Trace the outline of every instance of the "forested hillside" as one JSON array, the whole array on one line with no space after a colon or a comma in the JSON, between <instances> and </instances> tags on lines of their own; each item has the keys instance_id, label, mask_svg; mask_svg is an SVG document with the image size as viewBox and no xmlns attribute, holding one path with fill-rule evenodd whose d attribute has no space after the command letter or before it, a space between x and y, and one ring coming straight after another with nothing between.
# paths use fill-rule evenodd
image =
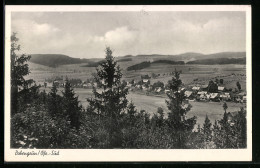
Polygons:
<instances>
[{"instance_id":1,"label":"forested hillside","mask_svg":"<svg viewBox=\"0 0 260 168\"><path fill-rule=\"evenodd\" d=\"M52 67L56 67L60 65L73 64L86 63L90 61L87 59L73 58L66 55L58 54L32 54L31 57L30 62L31 62L47 66Z\"/></svg>"}]
</instances>

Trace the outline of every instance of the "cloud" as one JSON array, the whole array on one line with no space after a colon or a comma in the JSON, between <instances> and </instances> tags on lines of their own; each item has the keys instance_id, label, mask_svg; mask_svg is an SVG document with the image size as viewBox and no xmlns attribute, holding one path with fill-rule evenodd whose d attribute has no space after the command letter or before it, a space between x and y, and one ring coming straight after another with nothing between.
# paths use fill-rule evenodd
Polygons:
<instances>
[{"instance_id":1,"label":"cloud","mask_svg":"<svg viewBox=\"0 0 260 168\"><path fill-rule=\"evenodd\" d=\"M17 31L23 51L27 53L54 53L65 54L74 57L86 58L93 57L104 58L104 50L106 46L110 46L114 51L115 56L131 54L131 55L144 54L175 54L187 52L193 52L210 53L228 51L245 51L245 17L231 13L227 14L223 13L219 14L205 13L186 13L186 16L182 13L168 13L152 12L147 15L141 17L136 13L121 13L119 17L113 13L109 14L89 15L85 13L83 15L70 13L65 15L59 14L46 14L42 13L34 17L27 15L16 15L12 20L12 31ZM96 16L95 19L89 16ZM70 21L67 20L69 15Z\"/></svg>"}]
</instances>

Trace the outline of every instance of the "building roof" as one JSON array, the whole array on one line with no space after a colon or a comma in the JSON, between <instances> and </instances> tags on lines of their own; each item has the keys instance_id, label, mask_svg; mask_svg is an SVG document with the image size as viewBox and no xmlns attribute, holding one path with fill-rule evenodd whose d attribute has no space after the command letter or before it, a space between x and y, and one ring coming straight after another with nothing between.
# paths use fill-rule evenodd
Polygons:
<instances>
[{"instance_id":1,"label":"building roof","mask_svg":"<svg viewBox=\"0 0 260 168\"><path fill-rule=\"evenodd\" d=\"M207 94L207 92L205 91L201 91L197 93L199 95L203 94Z\"/></svg>"},{"instance_id":2,"label":"building roof","mask_svg":"<svg viewBox=\"0 0 260 168\"><path fill-rule=\"evenodd\" d=\"M210 98L214 98L213 99L217 97L219 94L217 93L211 93L210 96Z\"/></svg>"},{"instance_id":3,"label":"building roof","mask_svg":"<svg viewBox=\"0 0 260 168\"><path fill-rule=\"evenodd\" d=\"M184 93L186 97L190 97L192 95L192 91L185 91Z\"/></svg>"},{"instance_id":4,"label":"building roof","mask_svg":"<svg viewBox=\"0 0 260 168\"><path fill-rule=\"evenodd\" d=\"M192 87L192 90L199 90L201 88L199 87L196 86Z\"/></svg>"},{"instance_id":5,"label":"building roof","mask_svg":"<svg viewBox=\"0 0 260 168\"><path fill-rule=\"evenodd\" d=\"M218 86L218 90L221 91L223 91L225 88L226 87Z\"/></svg>"},{"instance_id":6,"label":"building roof","mask_svg":"<svg viewBox=\"0 0 260 168\"><path fill-rule=\"evenodd\" d=\"M144 81L145 83L149 81L149 79L143 79L143 83Z\"/></svg>"}]
</instances>

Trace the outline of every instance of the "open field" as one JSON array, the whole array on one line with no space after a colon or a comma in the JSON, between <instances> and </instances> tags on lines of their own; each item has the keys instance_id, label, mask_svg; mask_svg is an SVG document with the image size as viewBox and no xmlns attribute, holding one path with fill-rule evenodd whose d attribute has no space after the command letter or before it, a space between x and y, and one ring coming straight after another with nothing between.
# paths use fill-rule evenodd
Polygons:
<instances>
[{"instance_id":1,"label":"open field","mask_svg":"<svg viewBox=\"0 0 260 168\"><path fill-rule=\"evenodd\" d=\"M224 85L228 88L236 89L236 82L239 81L243 91L246 87L245 65L236 65L232 64L226 65L172 65L159 63L157 64L153 64L149 67L138 71L127 71L126 68L130 65L129 62L119 62L123 75L123 79L127 81L134 79L137 81L141 80L141 76L146 74L150 75L153 73L157 74L160 73L160 76L156 78L151 78L151 83L161 81L165 83L173 77L170 74L175 68L182 71L181 78L184 84L188 85L193 84L207 84L211 80L215 80L215 78L224 79ZM85 80L92 77L92 73L96 72L96 67L82 67L83 64L62 65L56 68L52 68L32 63L30 63L31 74L27 77L33 79L36 81L43 81L49 78L53 78L57 76L62 77L60 76L71 78ZM190 102L193 107L187 117L198 116L197 123L202 125L207 114L212 122L221 118L224 113L221 102ZM152 114L156 112L158 107L162 107L167 115L168 110L165 103L165 97L143 95L135 92L130 92L128 96L129 101L133 101L138 110L144 110ZM84 108L88 105L86 98L92 97L92 89L75 88L75 92ZM243 104L228 102L228 111L231 112L238 111ZM45 90L48 91L49 87ZM193 80L196 79L196 82Z\"/></svg>"},{"instance_id":2,"label":"open field","mask_svg":"<svg viewBox=\"0 0 260 168\"><path fill-rule=\"evenodd\" d=\"M190 84L207 84L211 80L215 80L215 78L224 79L224 85L228 88L236 88L236 82L239 81L243 91L246 87L246 72L245 65L237 65L233 64L223 65L172 65L159 63L157 64L153 64L149 67L141 70L135 71L127 71L126 68L130 65L129 62L119 62L123 75L122 79L129 81L133 79L137 80L137 81L141 80L141 75L147 74L151 76L152 73L159 74L161 75L155 79L151 79L151 84L155 82L160 81L167 83L171 78L170 72L174 71L175 68L182 71L181 78L184 84L188 85ZM49 78L53 78L57 76L61 77L76 78L80 79L84 81L92 77L92 73L96 72L96 67L81 67L85 64L80 64L62 65L56 68L48 67L32 63L29 63L31 74L26 78L33 78L36 82L43 81ZM193 79L198 79L195 83Z\"/></svg>"},{"instance_id":3,"label":"open field","mask_svg":"<svg viewBox=\"0 0 260 168\"><path fill-rule=\"evenodd\" d=\"M207 115L213 124L215 120L218 120L222 118L224 113L223 106L222 108L223 103L221 102L189 102L192 106L192 110L188 113L187 117L190 117L197 116L197 124L199 124L202 126L203 123L206 115ZM150 114L152 115L157 112L157 107L162 107L166 115L167 115L168 111L167 107L165 103L165 97L153 96L149 96L136 93L132 92L129 92L128 96L128 100L133 102L138 110L144 110ZM75 92L79 99L81 104L85 108L87 107L88 103L85 98L90 98L92 95L92 89L90 89L74 88ZM237 103L231 102L227 102L228 107L227 111L230 112L234 112L239 110L241 109L239 108L244 106L244 104ZM48 92L50 91L50 88L41 88L41 90L45 89L47 93ZM61 94L61 90L64 88L59 88L59 92L57 93Z\"/></svg>"}]
</instances>

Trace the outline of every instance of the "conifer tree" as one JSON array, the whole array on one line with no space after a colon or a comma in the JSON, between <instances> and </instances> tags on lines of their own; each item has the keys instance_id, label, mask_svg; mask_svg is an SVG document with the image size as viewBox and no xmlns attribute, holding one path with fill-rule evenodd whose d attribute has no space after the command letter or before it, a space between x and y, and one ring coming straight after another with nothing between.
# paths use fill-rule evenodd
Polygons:
<instances>
[{"instance_id":1,"label":"conifer tree","mask_svg":"<svg viewBox=\"0 0 260 168\"><path fill-rule=\"evenodd\" d=\"M223 105L223 108L226 114L226 110L228 109L228 105L227 107L226 101Z\"/></svg>"},{"instance_id":2,"label":"conifer tree","mask_svg":"<svg viewBox=\"0 0 260 168\"><path fill-rule=\"evenodd\" d=\"M57 94L58 90L57 91L57 86L53 83L51 90L49 94L48 105L48 109L52 117L53 116L57 116L57 115L61 116L62 114L62 110L61 106L62 108L61 101L61 97Z\"/></svg>"},{"instance_id":3,"label":"conifer tree","mask_svg":"<svg viewBox=\"0 0 260 168\"><path fill-rule=\"evenodd\" d=\"M207 115L206 114L205 120L203 126L203 131L205 138L206 141L210 141L211 139L211 133L212 133L211 129L211 125L212 125Z\"/></svg>"},{"instance_id":4,"label":"conifer tree","mask_svg":"<svg viewBox=\"0 0 260 168\"><path fill-rule=\"evenodd\" d=\"M168 86L170 91L167 95L169 99L170 100L166 100L166 102L167 106L170 111L168 114L168 123L175 133L174 137L177 138L177 148L185 148L185 142L187 135L184 134L189 133L190 133L194 127L196 123L196 117L191 117L193 118L186 119L186 114L190 111L191 107L191 105L185 101L186 98L183 90L181 90L182 82L180 78L180 72L179 72L175 69L174 75L170 81L168 81Z\"/></svg>"},{"instance_id":5,"label":"conifer tree","mask_svg":"<svg viewBox=\"0 0 260 168\"><path fill-rule=\"evenodd\" d=\"M19 104L19 99L20 97L25 95L29 93L28 85L32 84L33 80L27 80L23 77L30 73L28 64L26 64L27 60L28 62L30 58L31 57L24 54L20 55L20 56L15 53L19 52L21 47L18 43L19 39L16 37L16 33L11 34L11 113L12 115L18 112L19 112L19 106L22 105L22 106L26 104L28 102L20 103Z\"/></svg>"},{"instance_id":6,"label":"conifer tree","mask_svg":"<svg viewBox=\"0 0 260 168\"><path fill-rule=\"evenodd\" d=\"M164 122L164 112L162 108L160 107L158 107L157 112L159 114L158 121L158 125L159 127L163 126Z\"/></svg>"},{"instance_id":7,"label":"conifer tree","mask_svg":"<svg viewBox=\"0 0 260 168\"><path fill-rule=\"evenodd\" d=\"M134 104L132 103L134 102L130 102L127 108L127 114L129 121L131 125L134 124L135 118L135 114L136 116L137 111Z\"/></svg>"},{"instance_id":8,"label":"conifer tree","mask_svg":"<svg viewBox=\"0 0 260 168\"><path fill-rule=\"evenodd\" d=\"M242 106L241 108L237 115L236 119L236 123L237 137L238 141L237 143L239 148L245 148L247 143L247 131L246 116L246 112Z\"/></svg>"},{"instance_id":9,"label":"conifer tree","mask_svg":"<svg viewBox=\"0 0 260 168\"><path fill-rule=\"evenodd\" d=\"M94 97L86 100L90 103L88 109L90 109L98 114L103 122L103 125L107 130L109 134L109 143L105 145L110 148L117 148L121 146L120 135L121 133L120 128L121 114L123 113L127 106L128 101L127 101L126 97L128 90L125 85L122 84L121 81L122 74L120 68L112 55L112 51L108 46L105 51L106 55L105 61L96 69L97 74L94 78L97 83L100 87L102 91L100 93L93 85L93 91Z\"/></svg>"},{"instance_id":10,"label":"conifer tree","mask_svg":"<svg viewBox=\"0 0 260 168\"><path fill-rule=\"evenodd\" d=\"M66 78L63 94L63 102L64 112L65 116L69 119L71 126L77 129L79 129L80 125L80 116L82 108L79 104L78 97L76 96L75 95L74 91L70 83L69 84L68 78Z\"/></svg>"}]
</instances>

